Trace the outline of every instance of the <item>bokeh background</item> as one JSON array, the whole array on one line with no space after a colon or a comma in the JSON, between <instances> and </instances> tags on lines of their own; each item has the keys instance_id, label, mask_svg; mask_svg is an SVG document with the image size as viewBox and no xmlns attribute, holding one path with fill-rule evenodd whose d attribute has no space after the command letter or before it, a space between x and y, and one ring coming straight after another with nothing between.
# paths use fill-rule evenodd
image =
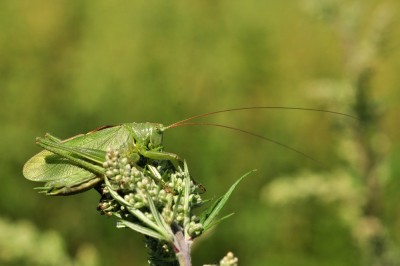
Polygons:
<instances>
[{"instance_id":1,"label":"bokeh background","mask_svg":"<svg viewBox=\"0 0 400 266\"><path fill-rule=\"evenodd\" d=\"M0 5L0 196L0 265L146 265L146 254L142 236L134 232L115 228L115 219L100 216L96 209L99 197L95 190L69 197L46 197L33 191L35 184L23 178L23 163L40 150L35 144L35 137L49 132L60 138L66 138L105 125L147 121L167 124L198 114L222 109L250 106L284 106L319 108L348 113L360 117L359 121L323 113L281 110L255 110L222 114L199 120L231 125L272 138L302 151L320 162L315 162L285 148L246 135L217 128L195 127L175 128L165 133L165 149L178 154L187 160L191 174L208 189L204 197L220 196L242 174L254 168L259 170L242 183L234 193L225 210L236 214L194 242L193 264L217 263L228 251L233 251L242 265L400 265L400 210L399 199L400 179L399 112L400 52L399 2L394 0L202 1L161 1L1 0Z\"/></svg>"}]
</instances>

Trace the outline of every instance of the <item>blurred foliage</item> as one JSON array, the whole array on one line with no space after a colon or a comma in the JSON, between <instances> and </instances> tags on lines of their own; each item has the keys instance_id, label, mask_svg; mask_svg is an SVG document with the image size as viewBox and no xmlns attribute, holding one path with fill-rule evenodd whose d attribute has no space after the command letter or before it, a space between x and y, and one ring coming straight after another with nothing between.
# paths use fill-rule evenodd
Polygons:
<instances>
[{"instance_id":1,"label":"blurred foliage","mask_svg":"<svg viewBox=\"0 0 400 266\"><path fill-rule=\"evenodd\" d=\"M354 103L361 96L354 89L358 76L371 66L374 74L367 77L368 96L375 107L373 114L379 115L372 128L363 129L372 132L375 147L383 154L379 163L383 172L381 186L379 219L392 243L400 243L398 196L400 185L398 160L400 156L398 117L400 95L398 91L400 60L399 46L400 32L397 10L400 4L396 0L250 1L187 2L183 1L98 1L60 0L20 1L2 0L0 4L0 69L1 139L0 144L1 194L0 209L3 216L14 220L30 220L40 231L57 230L62 237L70 258L79 254L83 243L90 243L98 249L101 265L144 265L146 258L143 240L138 234L115 229L115 220L100 218L96 210L98 195L93 191L71 197L44 197L31 189L36 185L25 180L21 175L22 164L38 150L33 141L47 131L62 139L102 126L130 122L161 122L167 124L196 114L233 107L271 105L323 108L357 114ZM319 165L281 147L219 129L196 127L177 128L165 133L165 149L186 158L193 176L206 187L208 195L221 195L234 180L250 169L258 168L258 172L243 183L233 195L227 209L237 214L198 241L193 251L193 261L199 264L218 260L229 250L233 251L242 265L358 265L363 262L363 251L353 237L353 233L338 214L347 199L357 206L358 195L345 177L349 174L349 159L361 155L354 147L354 122L322 114L278 110L262 111L257 110L209 117L207 121L232 125L262 134L290 145L323 162ZM274 207L261 202L259 196L264 186L281 176L294 176L305 167L309 173L323 173L320 180L307 180L328 189L341 188L343 194L328 204L319 201L309 192L299 189L298 193L309 193L310 197L299 195L303 200L295 200L295 208ZM346 153L335 152L347 142ZM53 250L49 249L40 255L47 258ZM334 173L348 173L338 178ZM361 169L359 165L352 164L353 169Z\"/></svg>"},{"instance_id":2,"label":"blurred foliage","mask_svg":"<svg viewBox=\"0 0 400 266\"><path fill-rule=\"evenodd\" d=\"M69 257L67 250L66 252L65 244L61 235L55 231L39 232L31 222L25 221L10 221L6 219L0 219L0 262L4 265L59 265L92 266L99 265L98 259L98 254L92 245L84 244L80 247L79 253L77 254L75 259Z\"/></svg>"},{"instance_id":3,"label":"blurred foliage","mask_svg":"<svg viewBox=\"0 0 400 266\"><path fill-rule=\"evenodd\" d=\"M352 234L353 240L358 246L361 254L360 261L363 265L385 266L394 265L400 265L400 247L389 233L388 223L384 220L384 196L387 185L390 181L390 170L387 158L390 145L386 133L381 128L381 118L383 114L379 103L371 93L372 79L378 71L378 60L382 58L383 44L387 34L387 29L393 20L393 13L392 6L385 3L378 4L369 16L369 26L362 35L355 38L361 28L361 13L354 13L350 16L348 11L361 10L364 6L362 2L354 3L350 6L341 5L336 1L307 1L317 3L311 10L323 15L328 10L335 10L334 14L330 14L329 18L322 16L338 33L346 57L344 61L346 74L341 83L331 79L330 86L326 79L324 82L314 82L311 87L315 93L313 98L328 106L339 99L347 103L348 109L352 109L358 118L358 123L336 126L336 141L338 148L338 154L343 162L338 170L327 173L303 173L277 179L265 186L261 196L269 203L275 206L292 206L294 202L303 201L310 199L336 207L340 216ZM344 92L340 96L336 94L337 90Z\"/></svg>"}]
</instances>

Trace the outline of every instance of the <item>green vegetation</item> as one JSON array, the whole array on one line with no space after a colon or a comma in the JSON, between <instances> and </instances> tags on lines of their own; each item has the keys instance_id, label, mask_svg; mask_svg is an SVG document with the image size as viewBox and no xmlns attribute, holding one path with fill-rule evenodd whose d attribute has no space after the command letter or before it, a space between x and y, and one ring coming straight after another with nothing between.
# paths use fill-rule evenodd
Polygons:
<instances>
[{"instance_id":1,"label":"green vegetation","mask_svg":"<svg viewBox=\"0 0 400 266\"><path fill-rule=\"evenodd\" d=\"M398 203L400 185L398 160L400 155L398 116L400 95L398 91L400 65L398 16L399 2L394 0L337 0L181 2L171 1L120 2L100 1L0 1L0 59L1 146L0 164L2 185L0 207L2 220L14 229L0 229L22 241L15 249L26 249L26 241L16 236L25 232L19 221L26 220L41 242L48 238L38 232L56 231L48 247L57 248L60 260L74 263L87 254L88 261L102 265L143 265L147 256L142 236L130 230L115 230L115 219L105 219L97 213L98 194L94 191L68 197L45 197L31 189L36 185L23 179L21 171L24 162L39 150L33 140L47 131L61 138L87 132L100 126L132 122L157 122L168 124L199 113L240 106L295 106L328 109L360 116L359 123L335 116L297 111L248 111L214 116L205 120L235 126L267 136L299 149L322 162L318 164L281 147L217 128L185 127L170 129L164 136L164 150L175 153L186 160L195 179L205 186L209 195L220 195L246 171L257 168L257 172L240 185L227 203L226 213L236 213L198 241L191 251L195 265L218 261L231 249L242 265L398 265L400 238ZM6 238L0 237L0 265L33 265L33 260L9 255L22 253L11 251L4 255ZM57 253L52 248L30 249L48 259Z\"/></svg>"}]
</instances>

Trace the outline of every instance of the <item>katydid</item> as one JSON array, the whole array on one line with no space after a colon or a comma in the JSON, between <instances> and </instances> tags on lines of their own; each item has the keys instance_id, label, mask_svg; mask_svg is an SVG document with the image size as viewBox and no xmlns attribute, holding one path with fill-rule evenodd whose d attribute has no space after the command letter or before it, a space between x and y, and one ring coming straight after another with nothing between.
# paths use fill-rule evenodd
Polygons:
<instances>
[{"instance_id":1,"label":"katydid","mask_svg":"<svg viewBox=\"0 0 400 266\"><path fill-rule=\"evenodd\" d=\"M287 145L251 132L224 125L207 123L198 123L188 122L194 119L220 113L253 109L284 109L323 112L355 118L349 115L333 111L307 108L287 107L245 107L212 112L191 117L167 126L157 123L129 123L116 126L108 126L64 140L59 139L47 133L44 138L37 138L37 144L45 149L28 160L23 169L23 175L31 181L46 182L45 186L38 188L48 195L68 195L82 192L92 188L103 181L105 171L103 166L107 149L126 149L131 159L139 164L141 159L153 161L164 160L171 162L175 168L183 166L183 161L178 155L163 151L162 142L163 132L168 129L180 126L202 125L222 127L239 131L277 144L314 160L309 156Z\"/></svg>"},{"instance_id":2,"label":"katydid","mask_svg":"<svg viewBox=\"0 0 400 266\"><path fill-rule=\"evenodd\" d=\"M26 178L33 181L48 182L41 188L49 195L67 195L81 192L93 187L98 183L102 181L104 173L103 163L105 160L106 151L108 148L117 149L124 147L129 149L130 156L137 157L133 160L139 161L141 157L148 158L154 160L168 160L177 166L183 162L177 155L162 151L162 133L165 127L161 124L147 123L131 123L118 126L110 127L106 127L62 141L47 133L45 138L37 138L37 144L46 149L33 157L24 165L23 173Z\"/></svg>"}]
</instances>

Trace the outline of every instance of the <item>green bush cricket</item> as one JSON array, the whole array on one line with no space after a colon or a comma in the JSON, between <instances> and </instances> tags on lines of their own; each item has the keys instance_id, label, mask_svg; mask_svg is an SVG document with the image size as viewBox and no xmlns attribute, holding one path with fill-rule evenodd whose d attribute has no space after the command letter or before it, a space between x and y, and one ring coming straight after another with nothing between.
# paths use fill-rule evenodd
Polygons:
<instances>
[{"instance_id":1,"label":"green bush cricket","mask_svg":"<svg viewBox=\"0 0 400 266\"><path fill-rule=\"evenodd\" d=\"M92 188L102 182L105 171L103 166L107 149L119 149L124 146L128 151L131 158L139 164L141 160L168 160L177 168L183 165L183 161L178 155L163 151L162 140L164 131L173 127L198 125L222 127L242 132L282 146L315 161L313 158L289 146L266 137L233 127L219 124L188 122L194 119L220 113L256 109L284 109L323 112L355 118L353 116L333 111L308 108L286 107L262 107L247 107L222 110L194 116L174 123L168 126L157 123L129 123L116 126L107 126L65 140L61 140L47 133L44 138L37 138L36 143L44 149L26 162L23 169L23 175L31 181L46 182L44 186L37 188L48 195L68 195L82 192Z\"/></svg>"},{"instance_id":2,"label":"green bush cricket","mask_svg":"<svg viewBox=\"0 0 400 266\"><path fill-rule=\"evenodd\" d=\"M26 178L33 181L40 181L47 182L44 187L38 189L43 189L47 195L67 195L82 192L91 188L101 181L104 174L103 164L105 159L106 151L109 148L118 149L126 145L130 152L130 156L136 156L135 161L139 161L141 156L155 160L165 159L170 161L177 166L183 162L177 155L162 151L162 133L165 127L161 124L145 123L130 123L118 126L108 127L103 127L85 134L64 140L60 140L49 134L42 138L37 138L37 144L45 149L30 159L24 166L23 173Z\"/></svg>"}]
</instances>

